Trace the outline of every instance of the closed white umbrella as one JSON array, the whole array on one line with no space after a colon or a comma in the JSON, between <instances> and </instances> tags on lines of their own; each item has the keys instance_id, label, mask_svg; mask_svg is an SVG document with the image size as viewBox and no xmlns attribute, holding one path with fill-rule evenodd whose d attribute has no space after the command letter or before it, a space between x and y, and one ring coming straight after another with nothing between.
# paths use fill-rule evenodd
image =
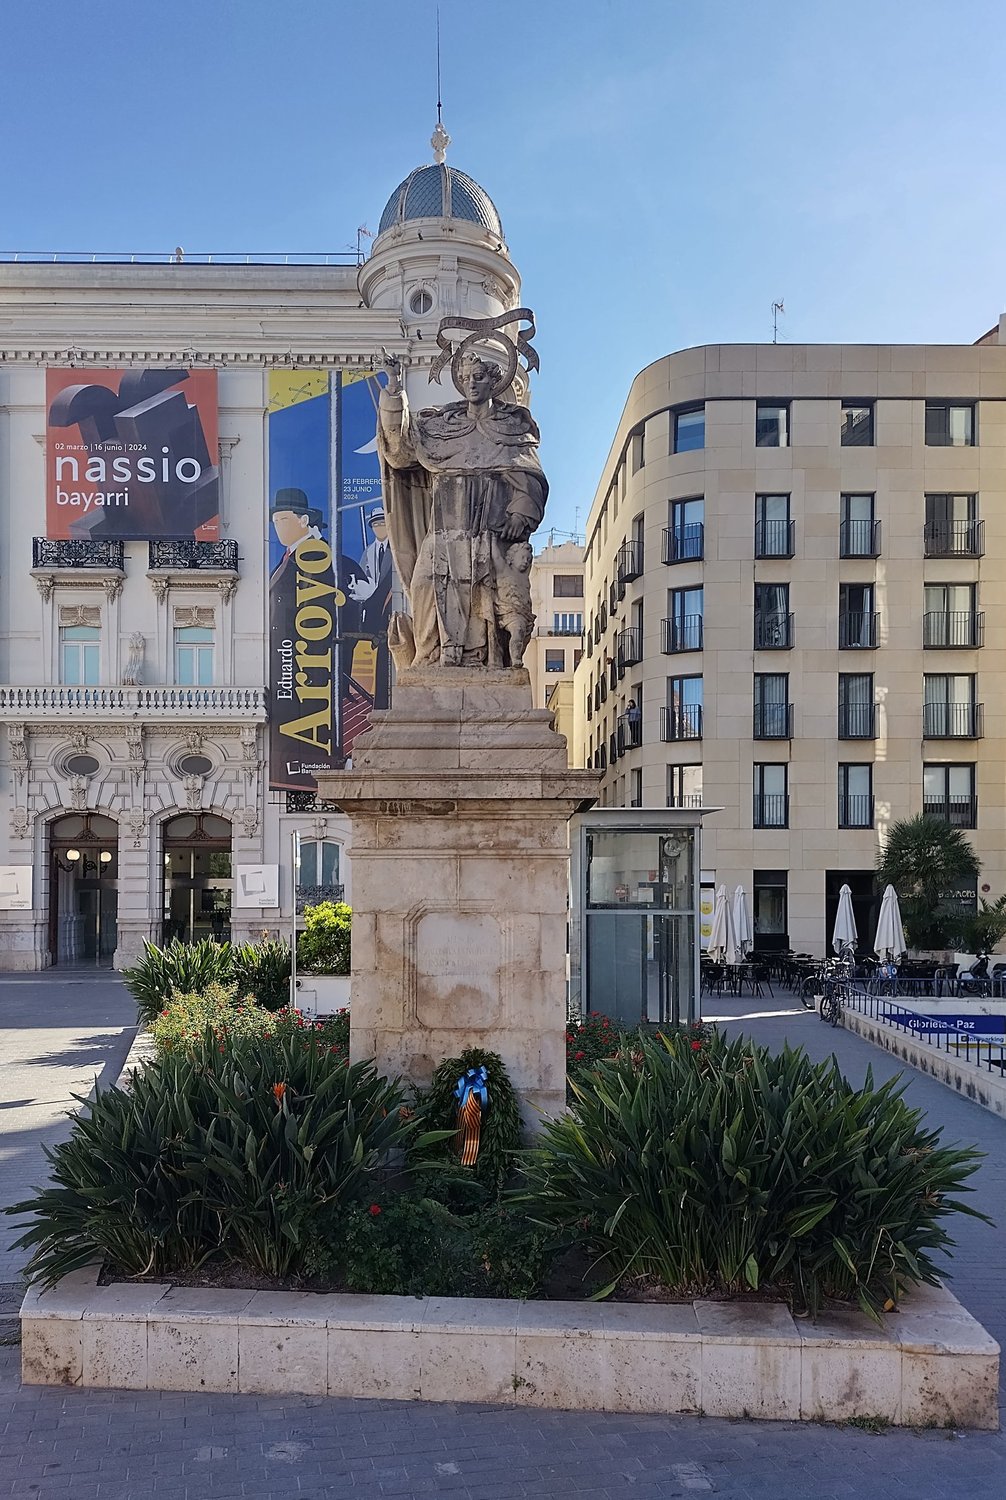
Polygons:
<instances>
[{"instance_id":1,"label":"closed white umbrella","mask_svg":"<svg viewBox=\"0 0 1006 1500\"><path fill-rule=\"evenodd\" d=\"M889 884L884 891L875 939L874 951L882 961L889 960L896 962L906 953L907 949L897 894L893 886Z\"/></svg>"},{"instance_id":2,"label":"closed white umbrella","mask_svg":"<svg viewBox=\"0 0 1006 1500\"><path fill-rule=\"evenodd\" d=\"M843 884L840 889L838 905L832 938L833 951L838 955L846 944L855 948L858 940L858 932L852 902L851 887L847 884Z\"/></svg>"},{"instance_id":3,"label":"closed white umbrella","mask_svg":"<svg viewBox=\"0 0 1006 1500\"><path fill-rule=\"evenodd\" d=\"M717 962L724 962L733 966L737 961L737 948L732 913L726 890L725 884L721 884L717 891L714 909L712 929L709 946L709 955Z\"/></svg>"},{"instance_id":4,"label":"closed white umbrella","mask_svg":"<svg viewBox=\"0 0 1006 1500\"><path fill-rule=\"evenodd\" d=\"M732 913L736 944L741 956L746 958L753 945L752 925L749 912L747 899L743 885L738 885L735 890L733 901L733 909Z\"/></svg>"}]
</instances>

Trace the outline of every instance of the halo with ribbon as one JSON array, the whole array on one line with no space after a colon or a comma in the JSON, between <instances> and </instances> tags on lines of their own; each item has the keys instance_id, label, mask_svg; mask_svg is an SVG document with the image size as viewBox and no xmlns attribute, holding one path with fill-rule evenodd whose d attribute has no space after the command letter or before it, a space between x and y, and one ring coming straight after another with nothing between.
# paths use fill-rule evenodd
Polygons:
<instances>
[{"instance_id":1,"label":"halo with ribbon","mask_svg":"<svg viewBox=\"0 0 1006 1500\"><path fill-rule=\"evenodd\" d=\"M505 361L493 386L492 396L496 396L510 387L517 372L519 356L523 356L527 370L540 368L539 357L531 342L536 332L533 312L527 308L519 308L491 317L477 319L454 315L442 319L437 332L437 343L442 352L432 364L429 381L439 384L443 369L450 362L453 383L460 393L460 361L474 346L488 344L503 351ZM457 346L449 335L449 331L467 331L467 336ZM518 324L513 338L501 330L512 324Z\"/></svg>"}]
</instances>

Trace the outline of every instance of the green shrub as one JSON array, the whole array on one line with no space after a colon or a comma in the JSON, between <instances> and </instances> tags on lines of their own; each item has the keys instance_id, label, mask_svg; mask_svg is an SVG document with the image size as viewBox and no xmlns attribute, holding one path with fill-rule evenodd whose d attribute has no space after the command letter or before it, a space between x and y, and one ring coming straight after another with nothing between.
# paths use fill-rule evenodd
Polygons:
<instances>
[{"instance_id":1,"label":"green shrub","mask_svg":"<svg viewBox=\"0 0 1006 1500\"><path fill-rule=\"evenodd\" d=\"M424 1148L422 1154L427 1162L438 1160L448 1166L446 1197L456 1205L467 1198L472 1207L497 1197L514 1168L515 1156L521 1145L521 1120L519 1102L504 1064L497 1053L471 1047L458 1056L444 1060L435 1070L430 1088L417 1103L417 1115L424 1131L449 1131L453 1134L434 1148ZM463 1168L459 1162L455 1137L458 1106L455 1091L459 1079L466 1071L481 1066L486 1067L488 1103L481 1123L479 1155L473 1168ZM467 1195L464 1188L465 1179L471 1179L485 1190L484 1194ZM458 1191L450 1192L452 1176Z\"/></svg>"},{"instance_id":2,"label":"green shrub","mask_svg":"<svg viewBox=\"0 0 1006 1500\"><path fill-rule=\"evenodd\" d=\"M349 1039L349 1012L342 1011L327 1019L312 1021L292 1010L268 1011L248 997L239 998L232 986L209 985L203 994L176 995L151 1023L150 1030L158 1057L162 1058L180 1051L199 1056L204 1066L214 1067L216 1057L244 1041L255 1041L261 1049L279 1047L288 1037L302 1046L314 1048L343 1062L348 1061Z\"/></svg>"},{"instance_id":3,"label":"green shrub","mask_svg":"<svg viewBox=\"0 0 1006 1500\"><path fill-rule=\"evenodd\" d=\"M289 944L264 936L259 943L249 943L234 947L232 951L231 976L239 994L251 996L257 1004L271 1011L282 1009L290 1004L291 954Z\"/></svg>"},{"instance_id":4,"label":"green shrub","mask_svg":"<svg viewBox=\"0 0 1006 1500\"><path fill-rule=\"evenodd\" d=\"M591 1012L581 1020L572 1020L567 1023L565 1037L567 1073L568 1077L590 1067L602 1059L612 1057L620 1046L620 1032L610 1018L598 1012Z\"/></svg>"},{"instance_id":5,"label":"green shrub","mask_svg":"<svg viewBox=\"0 0 1006 1500\"><path fill-rule=\"evenodd\" d=\"M980 1215L954 1197L977 1167L978 1152L941 1146L939 1131L924 1128L920 1112L906 1106L896 1080L854 1090L833 1062L814 1064L798 1049L773 1055L742 1036L728 1043L715 1034L697 1043L684 1037L647 1040L573 1081L574 1105L569 1115L547 1123L539 1147L524 1156L526 1182L521 1198L531 1218L581 1243L608 1266L612 1288L626 1277L647 1277L682 1295L728 1294L769 1283L789 1288L796 1303L814 1312L826 1296L855 1301L874 1317L912 1283L937 1279L933 1253L953 1244L941 1221L955 1210Z\"/></svg>"},{"instance_id":6,"label":"green shrub","mask_svg":"<svg viewBox=\"0 0 1006 1500\"><path fill-rule=\"evenodd\" d=\"M163 948L144 942L144 953L136 965L123 971L123 978L137 1004L140 1023L147 1024L160 1012L173 994L201 992L210 984L228 984L232 973L232 949L229 943L219 944L208 939L189 944L173 939Z\"/></svg>"},{"instance_id":7,"label":"green shrub","mask_svg":"<svg viewBox=\"0 0 1006 1500\"><path fill-rule=\"evenodd\" d=\"M299 972L347 976L351 973L351 907L343 902L323 902L305 909L305 928L298 938L297 960Z\"/></svg>"},{"instance_id":8,"label":"green shrub","mask_svg":"<svg viewBox=\"0 0 1006 1500\"><path fill-rule=\"evenodd\" d=\"M72 1270L104 1257L120 1274L170 1273L219 1253L269 1275L296 1276L337 1235L348 1205L369 1194L376 1169L391 1149L403 1146L413 1127L401 1111L401 1093L366 1064L347 1066L316 1040L314 1030L289 1017L263 1047L260 1038L230 1037L223 1048L209 1027L202 1041L138 1072L128 1093L117 1089L100 1092L74 1122L69 1140L46 1152L55 1181L9 1211L34 1219L17 1244L32 1251L27 1278L50 1285Z\"/></svg>"}]
</instances>

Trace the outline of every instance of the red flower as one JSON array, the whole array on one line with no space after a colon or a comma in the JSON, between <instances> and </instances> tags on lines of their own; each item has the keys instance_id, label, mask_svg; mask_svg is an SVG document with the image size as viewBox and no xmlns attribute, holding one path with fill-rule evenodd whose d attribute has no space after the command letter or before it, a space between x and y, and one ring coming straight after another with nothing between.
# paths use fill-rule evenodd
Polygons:
<instances>
[{"instance_id":1,"label":"red flower","mask_svg":"<svg viewBox=\"0 0 1006 1500\"><path fill-rule=\"evenodd\" d=\"M369 1206L369 1214L373 1217L380 1215L382 1211L381 1207L376 1203Z\"/></svg>"},{"instance_id":2,"label":"red flower","mask_svg":"<svg viewBox=\"0 0 1006 1500\"><path fill-rule=\"evenodd\" d=\"M702 1045L700 1041L696 1040L691 1041L691 1049L693 1052L701 1050Z\"/></svg>"},{"instance_id":3,"label":"red flower","mask_svg":"<svg viewBox=\"0 0 1006 1500\"><path fill-rule=\"evenodd\" d=\"M585 1052L581 1050L576 1052L574 1056L574 1060L577 1061L582 1060L585 1056Z\"/></svg>"},{"instance_id":4,"label":"red flower","mask_svg":"<svg viewBox=\"0 0 1006 1500\"><path fill-rule=\"evenodd\" d=\"M277 1105L281 1104L285 1095L287 1087L286 1082L278 1082L272 1086L272 1092Z\"/></svg>"}]
</instances>

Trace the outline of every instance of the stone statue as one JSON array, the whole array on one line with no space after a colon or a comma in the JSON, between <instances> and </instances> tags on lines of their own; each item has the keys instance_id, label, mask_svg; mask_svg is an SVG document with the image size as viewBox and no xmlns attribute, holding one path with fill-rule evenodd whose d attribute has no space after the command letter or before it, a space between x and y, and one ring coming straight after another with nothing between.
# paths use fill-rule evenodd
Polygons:
<instances>
[{"instance_id":1,"label":"stone statue","mask_svg":"<svg viewBox=\"0 0 1006 1500\"><path fill-rule=\"evenodd\" d=\"M122 685L136 686L142 683L145 642L144 634L136 632L131 634L129 638L129 654L122 675Z\"/></svg>"},{"instance_id":2,"label":"stone statue","mask_svg":"<svg viewBox=\"0 0 1006 1500\"><path fill-rule=\"evenodd\" d=\"M531 536L542 520L548 488L537 454L540 433L527 408L499 398L513 385L519 350L533 369L539 363L529 340L535 330L530 313L521 309L487 320L444 318L437 336L442 352L429 377L436 381L447 360L462 401L410 413L397 358L383 355L389 378L380 395L378 440L391 549L411 608L411 622L396 615L389 626L389 643L398 666L519 668L535 622L530 600ZM506 323L530 321L530 335L518 334L516 344L500 330ZM475 345L502 346L506 363L502 366L485 357ZM445 333L451 326L472 330L456 350Z\"/></svg>"}]
</instances>

